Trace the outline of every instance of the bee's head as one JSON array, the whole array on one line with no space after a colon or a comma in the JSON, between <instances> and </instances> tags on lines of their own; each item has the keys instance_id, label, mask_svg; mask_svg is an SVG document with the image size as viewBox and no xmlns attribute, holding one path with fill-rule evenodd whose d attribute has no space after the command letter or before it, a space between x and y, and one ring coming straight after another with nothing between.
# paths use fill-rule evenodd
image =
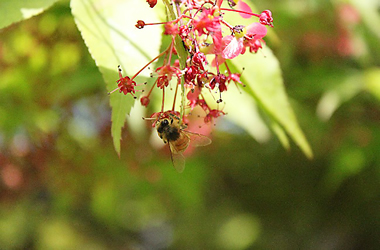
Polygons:
<instances>
[{"instance_id":1,"label":"bee's head","mask_svg":"<svg viewBox=\"0 0 380 250\"><path fill-rule=\"evenodd\" d=\"M170 123L168 119L163 119L160 124L162 125L160 126L166 126L170 124L168 123Z\"/></svg>"},{"instance_id":2,"label":"bee's head","mask_svg":"<svg viewBox=\"0 0 380 250\"><path fill-rule=\"evenodd\" d=\"M157 122L157 130L160 134L161 133L164 131L165 127L167 127L170 123L169 119L165 118L163 119L162 119L158 121Z\"/></svg>"}]
</instances>

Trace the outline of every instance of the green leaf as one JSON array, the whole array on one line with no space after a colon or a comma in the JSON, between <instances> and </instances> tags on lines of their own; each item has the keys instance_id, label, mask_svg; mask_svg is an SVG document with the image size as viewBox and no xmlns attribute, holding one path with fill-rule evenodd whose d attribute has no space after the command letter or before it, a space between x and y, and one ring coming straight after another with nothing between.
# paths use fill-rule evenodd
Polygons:
<instances>
[{"instance_id":1,"label":"green leaf","mask_svg":"<svg viewBox=\"0 0 380 250\"><path fill-rule=\"evenodd\" d=\"M237 68L246 68L242 75L243 82L247 85L246 89L257 102L259 105L272 121L272 128L277 135L281 134L280 141L286 148L290 147L281 130L282 127L293 140L301 149L307 157L312 158L313 154L311 149L298 123L295 115L290 104L286 94L282 78L280 66L278 61L269 48L265 46L262 51L256 54L247 53L234 59L233 62ZM275 124L278 123L279 127Z\"/></svg>"},{"instance_id":2,"label":"green leaf","mask_svg":"<svg viewBox=\"0 0 380 250\"><path fill-rule=\"evenodd\" d=\"M162 33L161 27L157 26L148 26L140 30L135 27L137 20L142 19L151 23L160 21L156 12L163 10L159 8L151 9L145 1L135 0L118 1L118 0L105 1L99 0L71 0L71 6L75 21L90 52L100 70L107 85L107 90L103 92L111 91L117 87L116 81L119 79L117 66L121 65L123 72L123 76L127 75L131 77L147 64L149 61L159 54L159 49ZM112 126L111 130L115 149L120 155L120 148L121 132L125 122L126 116L135 102L133 98L130 94L124 95L117 92L110 95L110 103L112 110ZM139 74L135 81L138 83L145 82L149 76L149 69Z\"/></svg>"},{"instance_id":3,"label":"green leaf","mask_svg":"<svg viewBox=\"0 0 380 250\"><path fill-rule=\"evenodd\" d=\"M355 72L347 72L339 78L335 79L338 83L333 87L324 93L321 98L318 104L316 112L320 119L326 121L331 118L333 114L343 103L348 101L351 99L363 90L363 74L360 72L353 71Z\"/></svg>"},{"instance_id":4,"label":"green leaf","mask_svg":"<svg viewBox=\"0 0 380 250\"><path fill-rule=\"evenodd\" d=\"M361 21L379 38L380 38L380 26L375 24L380 22L379 8L379 4L378 0L368 0L364 1L358 0L349 0L348 2L354 6L354 7L360 14Z\"/></svg>"},{"instance_id":5,"label":"green leaf","mask_svg":"<svg viewBox=\"0 0 380 250\"><path fill-rule=\"evenodd\" d=\"M59 0L25 0L21 1L9 0L5 0L0 2L0 29L1 29L10 25L13 23L18 22L22 20L27 19L33 16L37 15L41 13L58 1Z\"/></svg>"},{"instance_id":6,"label":"green leaf","mask_svg":"<svg viewBox=\"0 0 380 250\"><path fill-rule=\"evenodd\" d=\"M264 143L268 141L270 137L270 132L267 127L260 114L256 102L246 93L240 93L238 89L234 86L230 85L228 91L222 95L223 100L226 104L223 110L228 114L224 118L237 125L244 129L248 133L257 141L261 143ZM216 102L210 96L207 101L209 103ZM229 63L230 68L232 68L231 64ZM210 95L206 95L207 98Z\"/></svg>"},{"instance_id":7,"label":"green leaf","mask_svg":"<svg viewBox=\"0 0 380 250\"><path fill-rule=\"evenodd\" d=\"M290 148L290 144L287 136L283 128L277 122L272 119L270 121L270 125L273 132L274 133L275 133L280 142L283 146L284 148L288 149Z\"/></svg>"},{"instance_id":8,"label":"green leaf","mask_svg":"<svg viewBox=\"0 0 380 250\"><path fill-rule=\"evenodd\" d=\"M365 90L372 94L373 95L380 101L380 68L378 67L373 67L375 68L366 69L368 70L364 71L364 82Z\"/></svg>"}]
</instances>

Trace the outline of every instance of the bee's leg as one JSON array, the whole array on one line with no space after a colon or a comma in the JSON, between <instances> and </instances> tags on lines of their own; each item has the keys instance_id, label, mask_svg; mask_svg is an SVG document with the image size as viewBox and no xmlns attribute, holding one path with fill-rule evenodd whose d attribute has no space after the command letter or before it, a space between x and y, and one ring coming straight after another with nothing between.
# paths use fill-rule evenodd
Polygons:
<instances>
[{"instance_id":1,"label":"bee's leg","mask_svg":"<svg viewBox=\"0 0 380 250\"><path fill-rule=\"evenodd\" d=\"M186 124L182 124L181 127L181 129L186 129L187 127L187 125Z\"/></svg>"}]
</instances>

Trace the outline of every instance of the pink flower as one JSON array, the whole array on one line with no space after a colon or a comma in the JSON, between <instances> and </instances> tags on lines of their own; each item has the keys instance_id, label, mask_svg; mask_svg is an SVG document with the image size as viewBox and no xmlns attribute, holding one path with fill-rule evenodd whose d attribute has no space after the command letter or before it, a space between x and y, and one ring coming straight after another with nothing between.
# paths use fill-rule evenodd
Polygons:
<instances>
[{"instance_id":1,"label":"pink flower","mask_svg":"<svg viewBox=\"0 0 380 250\"><path fill-rule=\"evenodd\" d=\"M168 76L166 75L161 75L163 76L159 76L157 80L157 87L163 89L163 88L168 86L169 84Z\"/></svg>"},{"instance_id":2,"label":"pink flower","mask_svg":"<svg viewBox=\"0 0 380 250\"><path fill-rule=\"evenodd\" d=\"M119 78L117 81L118 87L112 91L107 94L110 94L116 91L117 90L119 90L120 94L122 91L126 96L129 92L136 100L136 98L134 95L136 92L135 88L137 85L135 81L133 81L133 77L131 78L127 76L123 77L122 75L122 71L120 65L118 67Z\"/></svg>"},{"instance_id":3,"label":"pink flower","mask_svg":"<svg viewBox=\"0 0 380 250\"><path fill-rule=\"evenodd\" d=\"M206 64L206 59L205 55L201 52L197 52L193 55L192 60L193 65L197 67L203 71L204 71L204 64Z\"/></svg>"},{"instance_id":4,"label":"pink flower","mask_svg":"<svg viewBox=\"0 0 380 250\"><path fill-rule=\"evenodd\" d=\"M219 74L215 76L210 80L210 88L213 89L216 87L218 87L220 92L226 91L227 89L226 83L227 79L227 77L223 74Z\"/></svg>"},{"instance_id":5,"label":"pink flower","mask_svg":"<svg viewBox=\"0 0 380 250\"><path fill-rule=\"evenodd\" d=\"M259 20L261 24L267 25L271 27L273 27L273 21L272 14L270 10L264 10L260 15Z\"/></svg>"},{"instance_id":6,"label":"pink flower","mask_svg":"<svg viewBox=\"0 0 380 250\"><path fill-rule=\"evenodd\" d=\"M156 69L157 74L158 72L158 77L162 77L165 76L169 82L171 80L173 76L181 77L180 76L180 70L179 68L174 66L169 66L171 65L167 64L163 66Z\"/></svg>"},{"instance_id":7,"label":"pink flower","mask_svg":"<svg viewBox=\"0 0 380 250\"><path fill-rule=\"evenodd\" d=\"M136 85L136 82L132 80L127 76L125 77L123 77L118 80L117 81L120 93L123 92L125 96L126 95L129 93L131 93L133 95L135 93L135 89L134 89Z\"/></svg>"},{"instance_id":8,"label":"pink flower","mask_svg":"<svg viewBox=\"0 0 380 250\"><path fill-rule=\"evenodd\" d=\"M221 17L219 16L214 16L215 8L211 8L213 9L203 9L203 10L199 18L193 20L194 29L198 32L199 36L203 35L204 34L209 34L213 32L217 32L221 30L221 23L220 25Z\"/></svg>"},{"instance_id":9,"label":"pink flower","mask_svg":"<svg viewBox=\"0 0 380 250\"><path fill-rule=\"evenodd\" d=\"M217 118L222 115L226 115L225 114L222 110L215 109L210 110L209 112L204 119L205 123L211 122L214 119L212 118Z\"/></svg>"},{"instance_id":10,"label":"pink flower","mask_svg":"<svg viewBox=\"0 0 380 250\"><path fill-rule=\"evenodd\" d=\"M228 75L227 78L227 82L230 83L232 81L236 83L242 84L241 79L240 81L241 74L239 73L232 73Z\"/></svg>"},{"instance_id":11,"label":"pink flower","mask_svg":"<svg viewBox=\"0 0 380 250\"><path fill-rule=\"evenodd\" d=\"M179 34L179 29L177 24L170 22L169 22L165 24L165 29L164 34L167 35L175 35Z\"/></svg>"}]
</instances>

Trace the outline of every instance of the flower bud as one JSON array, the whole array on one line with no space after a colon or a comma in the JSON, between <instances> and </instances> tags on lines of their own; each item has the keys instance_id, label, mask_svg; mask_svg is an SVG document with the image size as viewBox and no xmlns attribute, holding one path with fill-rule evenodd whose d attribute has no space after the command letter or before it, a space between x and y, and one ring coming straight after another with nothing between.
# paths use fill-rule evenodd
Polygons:
<instances>
[{"instance_id":1,"label":"flower bud","mask_svg":"<svg viewBox=\"0 0 380 250\"><path fill-rule=\"evenodd\" d=\"M147 2L152 9L157 3L157 0L147 0Z\"/></svg>"},{"instance_id":2,"label":"flower bud","mask_svg":"<svg viewBox=\"0 0 380 250\"><path fill-rule=\"evenodd\" d=\"M150 102L150 100L148 96L144 96L140 98L141 105L147 107Z\"/></svg>"},{"instance_id":3,"label":"flower bud","mask_svg":"<svg viewBox=\"0 0 380 250\"><path fill-rule=\"evenodd\" d=\"M145 22L141 20L138 20L136 25L135 26L139 29L140 29L144 28L145 24Z\"/></svg>"}]
</instances>

